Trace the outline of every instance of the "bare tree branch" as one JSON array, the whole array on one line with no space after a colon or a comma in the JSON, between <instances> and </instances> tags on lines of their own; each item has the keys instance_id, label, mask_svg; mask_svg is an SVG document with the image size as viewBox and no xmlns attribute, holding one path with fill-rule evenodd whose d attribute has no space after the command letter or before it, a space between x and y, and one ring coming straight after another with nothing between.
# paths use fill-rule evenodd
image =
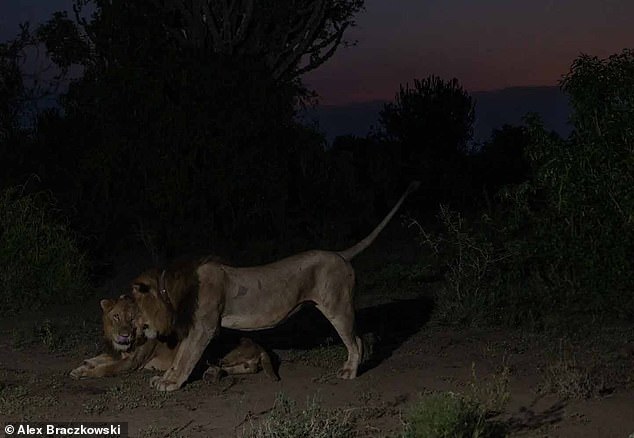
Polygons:
<instances>
[{"instance_id":1,"label":"bare tree branch","mask_svg":"<svg viewBox=\"0 0 634 438\"><path fill-rule=\"evenodd\" d=\"M175 6L181 18L180 29L178 33L187 45L201 49L206 48L216 54L254 56L265 60L276 79L291 78L316 68L332 56L342 43L345 31L354 24L353 16L363 8L364 0L291 0L284 2L272 0L182 0ZM301 60L306 60L306 64L300 67Z\"/></svg>"}]
</instances>

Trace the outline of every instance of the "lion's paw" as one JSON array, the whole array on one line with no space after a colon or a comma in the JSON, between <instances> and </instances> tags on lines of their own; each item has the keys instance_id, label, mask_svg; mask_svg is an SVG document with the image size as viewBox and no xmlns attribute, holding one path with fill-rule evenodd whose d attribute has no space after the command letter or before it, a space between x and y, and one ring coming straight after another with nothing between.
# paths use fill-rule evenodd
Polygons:
<instances>
[{"instance_id":1,"label":"lion's paw","mask_svg":"<svg viewBox=\"0 0 634 438\"><path fill-rule=\"evenodd\" d=\"M343 368L338 371L337 376L338 378L348 380L355 379L357 374L356 369L344 368Z\"/></svg>"},{"instance_id":2,"label":"lion's paw","mask_svg":"<svg viewBox=\"0 0 634 438\"><path fill-rule=\"evenodd\" d=\"M169 392L174 391L179 389L181 385L172 380L166 379L162 376L156 376L150 379L150 386L159 391Z\"/></svg>"},{"instance_id":3,"label":"lion's paw","mask_svg":"<svg viewBox=\"0 0 634 438\"><path fill-rule=\"evenodd\" d=\"M222 374L222 369L219 367L215 366L211 366L204 372L203 376L203 380L213 383L217 383L221 380Z\"/></svg>"},{"instance_id":4,"label":"lion's paw","mask_svg":"<svg viewBox=\"0 0 634 438\"><path fill-rule=\"evenodd\" d=\"M74 369L70 372L70 376L75 379L80 379L84 378L89 377L89 371L92 367L88 365L84 364Z\"/></svg>"}]
</instances>

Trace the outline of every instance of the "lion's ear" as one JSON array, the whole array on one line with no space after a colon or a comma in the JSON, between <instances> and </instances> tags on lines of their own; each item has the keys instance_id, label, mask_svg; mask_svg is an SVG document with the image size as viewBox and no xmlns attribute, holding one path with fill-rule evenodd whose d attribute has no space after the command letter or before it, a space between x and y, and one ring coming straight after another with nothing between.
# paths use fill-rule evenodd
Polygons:
<instances>
[{"instance_id":1,"label":"lion's ear","mask_svg":"<svg viewBox=\"0 0 634 438\"><path fill-rule=\"evenodd\" d=\"M109 299L103 299L100 301L100 305L104 313L109 311L114 305L114 301Z\"/></svg>"}]
</instances>

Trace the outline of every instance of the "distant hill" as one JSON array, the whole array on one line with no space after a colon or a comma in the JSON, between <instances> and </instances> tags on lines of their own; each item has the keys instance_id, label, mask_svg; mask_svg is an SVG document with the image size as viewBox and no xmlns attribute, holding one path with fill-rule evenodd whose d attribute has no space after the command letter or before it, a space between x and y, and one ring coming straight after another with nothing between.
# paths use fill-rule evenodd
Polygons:
<instances>
[{"instance_id":1,"label":"distant hill","mask_svg":"<svg viewBox=\"0 0 634 438\"><path fill-rule=\"evenodd\" d=\"M571 129L567 122L570 114L570 109L567 97L558 87L514 87L500 90L470 93L476 102L476 119L474 129L474 140L479 141L487 140L490 136L493 129L498 128L505 124L520 124L523 116L527 113L532 112L540 114L547 128L554 130L564 137L568 135ZM371 127L377 125L379 112L386 102L381 100L338 106L321 106L305 111L301 116L306 123L317 123L319 128L326 136L329 143L337 136L349 134L359 136L364 136L370 132Z\"/></svg>"},{"instance_id":2,"label":"distant hill","mask_svg":"<svg viewBox=\"0 0 634 438\"><path fill-rule=\"evenodd\" d=\"M569 135L571 128L568 123L570 108L567 96L557 87L514 87L495 91L471 93L476 101L476 120L474 128L474 136L476 140L485 140L489 138L492 130L500 127L504 124L520 124L524 115L529 112L538 113L542 118L546 127L555 131L564 137Z\"/></svg>"},{"instance_id":3,"label":"distant hill","mask_svg":"<svg viewBox=\"0 0 634 438\"><path fill-rule=\"evenodd\" d=\"M319 130L324 133L329 144L331 144L335 137L349 134L357 136L364 136L368 134L373 126L377 125L379 113L386 101L379 100L338 106L329 105L319 106L307 110L299 116L307 124L316 124Z\"/></svg>"}]
</instances>

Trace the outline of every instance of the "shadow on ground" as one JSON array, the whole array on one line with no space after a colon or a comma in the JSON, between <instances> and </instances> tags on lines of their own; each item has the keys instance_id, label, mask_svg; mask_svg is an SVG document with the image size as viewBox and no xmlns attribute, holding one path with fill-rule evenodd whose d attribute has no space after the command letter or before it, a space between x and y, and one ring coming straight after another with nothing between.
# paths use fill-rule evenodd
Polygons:
<instances>
[{"instance_id":1,"label":"shadow on ground","mask_svg":"<svg viewBox=\"0 0 634 438\"><path fill-rule=\"evenodd\" d=\"M364 341L368 355L364 355L365 361L361 368L361 373L375 367L387 358L412 335L417 332L428 322L433 306L431 298L405 299L358 310L356 314L357 331ZM247 336L271 350L307 350L326 345L340 344L341 340L329 321L312 305L307 305L296 314L275 328L251 332L245 332L223 329L221 336L222 342L215 345L213 341L210 347L222 356L226 344L231 345L241 336Z\"/></svg>"},{"instance_id":2,"label":"shadow on ground","mask_svg":"<svg viewBox=\"0 0 634 438\"><path fill-rule=\"evenodd\" d=\"M562 401L557 402L540 412L536 411L534 407L539 397L528 407L523 407L506 422L509 432L516 433L537 430L545 426L553 425L562 421L564 414L564 410L566 403Z\"/></svg>"}]
</instances>

